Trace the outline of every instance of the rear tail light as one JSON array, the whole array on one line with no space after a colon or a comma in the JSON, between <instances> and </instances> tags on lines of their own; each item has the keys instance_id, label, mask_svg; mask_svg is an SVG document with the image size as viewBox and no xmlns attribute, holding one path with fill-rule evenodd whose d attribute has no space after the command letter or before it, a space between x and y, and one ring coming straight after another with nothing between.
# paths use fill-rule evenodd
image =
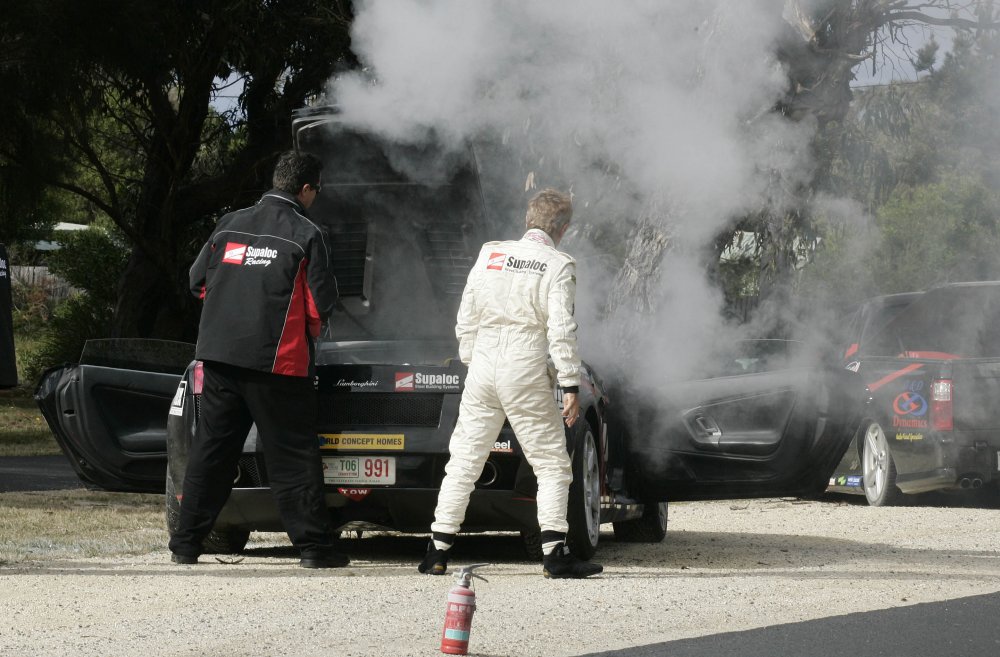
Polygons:
<instances>
[{"instance_id":1,"label":"rear tail light","mask_svg":"<svg viewBox=\"0 0 1000 657\"><path fill-rule=\"evenodd\" d=\"M192 374L192 392L194 395L198 395L202 394L204 380L203 363L200 361L196 361Z\"/></svg>"},{"instance_id":2,"label":"rear tail light","mask_svg":"<svg viewBox=\"0 0 1000 657\"><path fill-rule=\"evenodd\" d=\"M933 429L943 431L953 431L953 382L949 379L939 379L932 382L931 397L931 420Z\"/></svg>"}]
</instances>

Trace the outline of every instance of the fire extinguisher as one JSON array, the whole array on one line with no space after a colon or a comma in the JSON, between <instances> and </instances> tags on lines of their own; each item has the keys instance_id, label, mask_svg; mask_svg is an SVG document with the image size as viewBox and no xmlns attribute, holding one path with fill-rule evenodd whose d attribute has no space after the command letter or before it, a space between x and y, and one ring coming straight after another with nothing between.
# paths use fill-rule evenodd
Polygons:
<instances>
[{"instance_id":1,"label":"fire extinguisher","mask_svg":"<svg viewBox=\"0 0 1000 657\"><path fill-rule=\"evenodd\" d=\"M445 619L440 648L442 653L462 655L467 655L473 614L476 608L475 599L475 592L472 588L472 582L473 578L489 581L472 570L489 564L476 564L461 568L455 575L455 584L450 590L448 594Z\"/></svg>"}]
</instances>

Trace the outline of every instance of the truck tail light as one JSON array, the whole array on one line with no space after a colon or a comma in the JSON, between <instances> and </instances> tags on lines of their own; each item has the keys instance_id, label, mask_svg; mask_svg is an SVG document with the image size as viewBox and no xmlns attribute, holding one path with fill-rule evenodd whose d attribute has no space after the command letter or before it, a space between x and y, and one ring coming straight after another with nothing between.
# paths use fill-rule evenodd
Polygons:
<instances>
[{"instance_id":1,"label":"truck tail light","mask_svg":"<svg viewBox=\"0 0 1000 657\"><path fill-rule=\"evenodd\" d=\"M937 379L932 383L931 398L931 421L933 429L941 431L953 431L953 382L949 379Z\"/></svg>"},{"instance_id":2,"label":"truck tail light","mask_svg":"<svg viewBox=\"0 0 1000 657\"><path fill-rule=\"evenodd\" d=\"M202 361L196 361L192 373L192 395L201 395L203 387L204 379L203 365Z\"/></svg>"}]
</instances>

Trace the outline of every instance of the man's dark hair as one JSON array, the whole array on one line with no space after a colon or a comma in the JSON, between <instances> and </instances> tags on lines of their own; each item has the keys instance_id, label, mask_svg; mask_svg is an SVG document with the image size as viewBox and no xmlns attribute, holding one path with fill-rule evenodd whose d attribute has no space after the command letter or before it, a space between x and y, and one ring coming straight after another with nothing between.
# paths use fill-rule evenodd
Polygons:
<instances>
[{"instance_id":1,"label":"man's dark hair","mask_svg":"<svg viewBox=\"0 0 1000 657\"><path fill-rule=\"evenodd\" d=\"M310 154L301 154L294 151L287 151L280 156L274 170L272 182L273 187L293 195L298 194L304 185L308 184L314 187L318 186L320 182L320 173L323 167L322 162L316 157Z\"/></svg>"}]
</instances>

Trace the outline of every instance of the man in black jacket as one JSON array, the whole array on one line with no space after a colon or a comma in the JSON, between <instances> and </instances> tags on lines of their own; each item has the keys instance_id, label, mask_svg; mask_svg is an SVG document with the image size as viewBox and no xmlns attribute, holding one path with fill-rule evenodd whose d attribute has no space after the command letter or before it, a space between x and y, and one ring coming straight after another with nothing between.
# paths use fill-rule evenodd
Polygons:
<instances>
[{"instance_id":1,"label":"man in black jacket","mask_svg":"<svg viewBox=\"0 0 1000 657\"><path fill-rule=\"evenodd\" d=\"M273 493L287 533L301 554L300 565L309 569L347 566L348 558L335 552L333 529L324 500L322 468L316 430L316 397L313 385L314 343L339 298L325 233L304 214L321 190L321 163L316 157L289 152L282 155L275 168L272 188L255 206L227 214L220 221L189 271L192 292L204 300L195 358L204 362L201 413L184 480L179 522L169 545L174 563L196 564L204 541L230 494L239 456L252 422L257 424Z\"/></svg>"}]
</instances>

